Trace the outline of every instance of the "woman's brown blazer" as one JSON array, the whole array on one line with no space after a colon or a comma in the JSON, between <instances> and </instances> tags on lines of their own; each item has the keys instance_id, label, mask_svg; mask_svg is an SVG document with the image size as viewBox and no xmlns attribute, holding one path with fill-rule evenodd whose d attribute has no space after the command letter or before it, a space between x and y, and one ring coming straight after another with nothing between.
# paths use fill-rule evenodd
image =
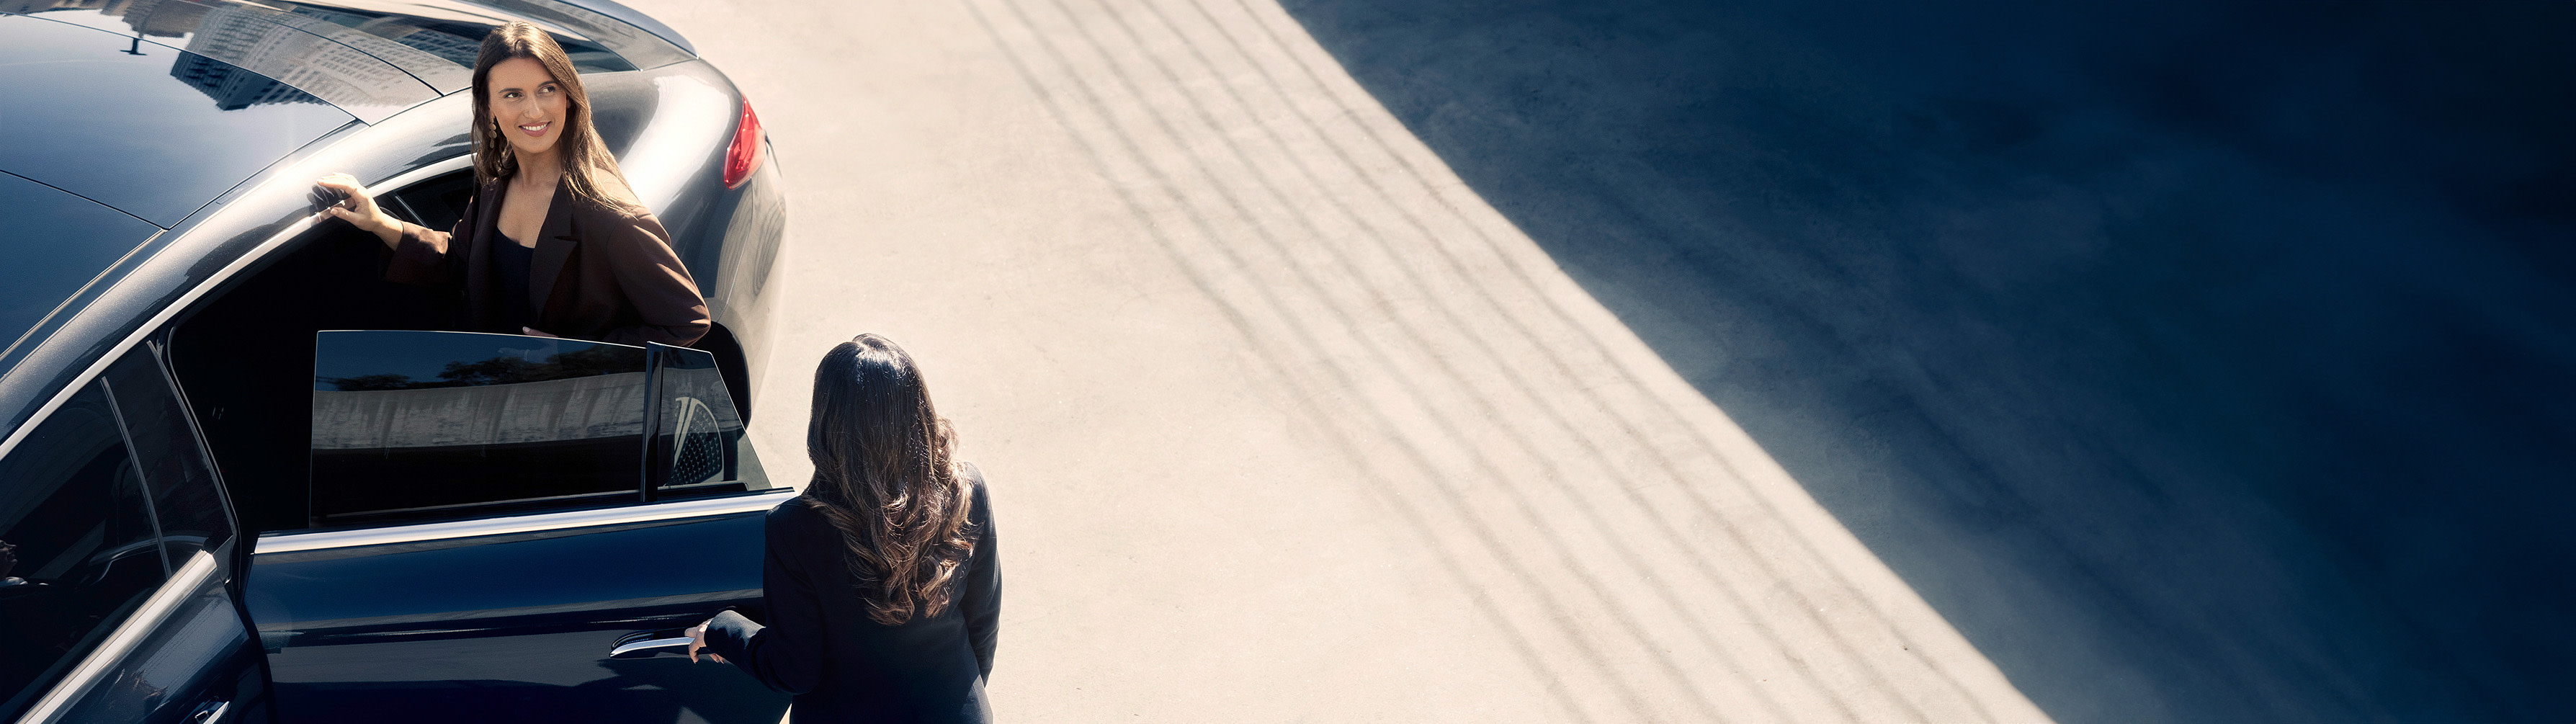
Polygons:
<instances>
[{"instance_id":1,"label":"woman's brown blazer","mask_svg":"<svg viewBox=\"0 0 2576 724\"><path fill-rule=\"evenodd\" d=\"M624 211L595 201L580 199L558 183L532 256L528 288L534 328L560 337L636 345L649 341L684 346L704 336L712 326L707 306L694 281L667 242L668 232L648 210ZM503 237L495 229L507 179L482 185L451 232L441 232L407 223L387 263L384 279L398 283L463 288L466 323L470 330L519 334L519 329L501 329L502 289L492 268L490 245Z\"/></svg>"}]
</instances>

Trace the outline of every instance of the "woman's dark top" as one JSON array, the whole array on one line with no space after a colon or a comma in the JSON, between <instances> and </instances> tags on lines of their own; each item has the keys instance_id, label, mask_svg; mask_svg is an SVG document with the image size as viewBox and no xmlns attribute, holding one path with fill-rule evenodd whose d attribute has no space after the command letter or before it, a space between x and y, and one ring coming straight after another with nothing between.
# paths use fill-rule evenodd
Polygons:
<instances>
[{"instance_id":1,"label":"woman's dark top","mask_svg":"<svg viewBox=\"0 0 2576 724\"><path fill-rule=\"evenodd\" d=\"M496 220L510 181L502 179L482 184L451 231L439 231L404 222L400 239L385 261L384 279L395 282L460 290L463 294L463 330L520 334L522 325L561 337L635 345L651 341L684 347L706 335L713 325L706 302L669 242L669 233L650 212L578 197L559 181L532 249L517 294L505 290L496 256L517 245L500 235ZM502 320L513 300L525 310L525 323L507 324Z\"/></svg>"},{"instance_id":2,"label":"woman's dark top","mask_svg":"<svg viewBox=\"0 0 2576 724\"><path fill-rule=\"evenodd\" d=\"M707 626L705 646L775 690L795 694L791 722L990 722L983 681L991 670L996 642L1000 587L996 543L985 486L979 472L968 466L971 500L968 531L975 541L974 551L953 580L952 604L940 614L889 627L870 619L858 583L843 562L847 553L841 534L801 496L773 508L766 517L766 550L763 577L767 627L730 610L719 614Z\"/></svg>"},{"instance_id":3,"label":"woman's dark top","mask_svg":"<svg viewBox=\"0 0 2576 724\"><path fill-rule=\"evenodd\" d=\"M521 244L505 235L496 232L493 250L494 271L501 288L500 328L514 332L522 327L532 327L534 321L529 311L528 298L528 281L534 250Z\"/></svg>"}]
</instances>

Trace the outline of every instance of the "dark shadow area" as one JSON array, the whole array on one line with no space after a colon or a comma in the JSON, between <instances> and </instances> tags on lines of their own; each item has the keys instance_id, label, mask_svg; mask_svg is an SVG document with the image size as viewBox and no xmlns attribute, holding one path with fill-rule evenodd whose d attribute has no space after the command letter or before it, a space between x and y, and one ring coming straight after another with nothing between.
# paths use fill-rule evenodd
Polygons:
<instances>
[{"instance_id":1,"label":"dark shadow area","mask_svg":"<svg viewBox=\"0 0 2576 724\"><path fill-rule=\"evenodd\" d=\"M338 329L453 329L462 304L457 293L385 282L380 277L386 246L342 221L323 222L291 242L295 247L234 281L182 320L172 338L170 364L191 404L232 499L253 531L299 530L312 524L308 485L315 332Z\"/></svg>"},{"instance_id":2,"label":"dark shadow area","mask_svg":"<svg viewBox=\"0 0 2576 724\"><path fill-rule=\"evenodd\" d=\"M1286 0L1286 8L1377 100L1739 424L2042 708L2064 721L2569 721L2576 646L2576 545L2562 520L2576 504L2576 224L2576 4L1971 4L1747 3L1534 0L1478 3Z\"/></svg>"}]
</instances>

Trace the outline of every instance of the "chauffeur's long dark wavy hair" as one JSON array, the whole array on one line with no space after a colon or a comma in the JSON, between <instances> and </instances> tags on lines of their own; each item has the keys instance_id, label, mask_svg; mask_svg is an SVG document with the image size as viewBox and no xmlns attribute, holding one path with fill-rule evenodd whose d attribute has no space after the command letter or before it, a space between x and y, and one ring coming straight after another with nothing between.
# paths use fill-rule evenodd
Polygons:
<instances>
[{"instance_id":1,"label":"chauffeur's long dark wavy hair","mask_svg":"<svg viewBox=\"0 0 2576 724\"><path fill-rule=\"evenodd\" d=\"M952 455L954 436L947 422L937 414L914 362L904 350L881 335L863 334L830 350L817 369L807 445L816 472L803 497L839 531L847 548L846 563L860 583L870 619L889 626L938 615L951 604L955 575L974 550L968 529L971 492Z\"/></svg>"},{"instance_id":2,"label":"chauffeur's long dark wavy hair","mask_svg":"<svg viewBox=\"0 0 2576 724\"><path fill-rule=\"evenodd\" d=\"M625 179L594 129L586 91L567 54L552 36L534 24L514 20L493 30L484 37L471 78L475 176L479 187L516 174L516 157L498 124L492 122L489 76L493 66L516 57L539 61L564 92L567 103L562 137L558 141L562 170L562 184L575 196L617 209L631 209L634 203L624 198Z\"/></svg>"}]
</instances>

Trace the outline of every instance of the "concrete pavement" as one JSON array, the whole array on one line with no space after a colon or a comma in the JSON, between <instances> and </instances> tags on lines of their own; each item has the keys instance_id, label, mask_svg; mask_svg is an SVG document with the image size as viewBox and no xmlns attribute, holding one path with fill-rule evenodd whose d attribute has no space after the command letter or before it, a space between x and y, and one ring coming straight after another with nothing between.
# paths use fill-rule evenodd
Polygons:
<instances>
[{"instance_id":1,"label":"concrete pavement","mask_svg":"<svg viewBox=\"0 0 2576 724\"><path fill-rule=\"evenodd\" d=\"M791 187L783 321L754 430L772 474L797 479L811 361L831 345L863 330L889 334L916 355L971 458L992 477L1007 577L1001 652L991 687L1000 716L1017 721L2035 721L2047 718L1738 428L1407 132L1276 6L1254 0L972 0L774 5L632 1L679 30L741 85L766 124Z\"/></svg>"}]
</instances>

